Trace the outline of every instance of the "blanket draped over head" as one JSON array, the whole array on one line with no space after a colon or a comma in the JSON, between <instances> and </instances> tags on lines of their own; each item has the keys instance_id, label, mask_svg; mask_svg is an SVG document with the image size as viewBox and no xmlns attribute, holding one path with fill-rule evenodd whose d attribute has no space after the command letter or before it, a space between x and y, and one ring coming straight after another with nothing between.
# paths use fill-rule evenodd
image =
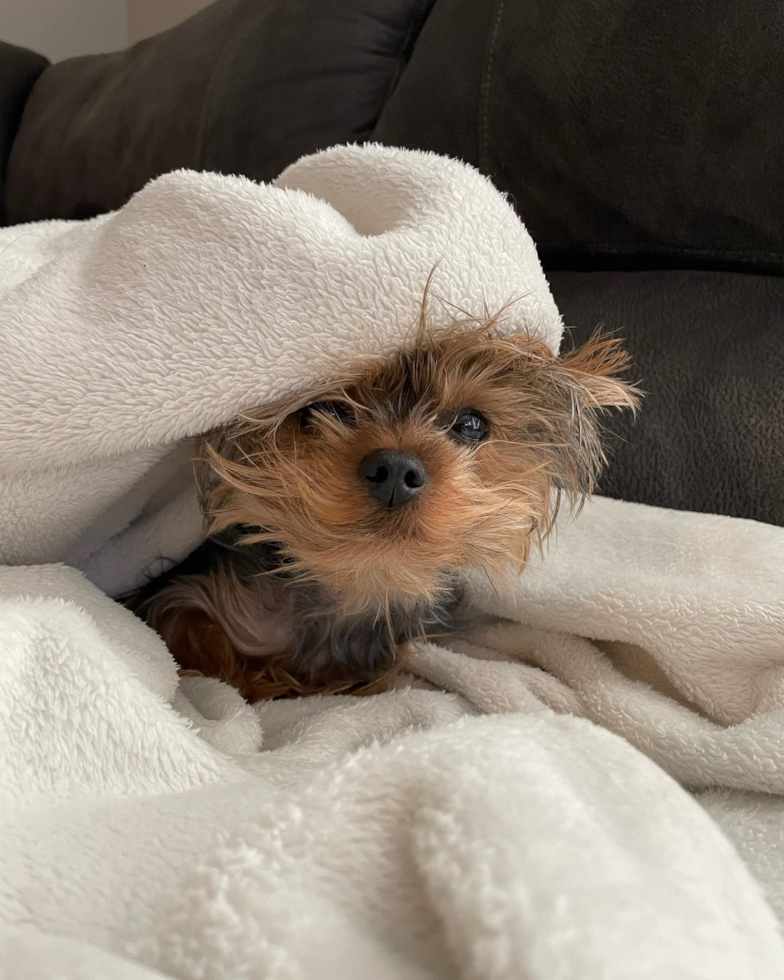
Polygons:
<instances>
[{"instance_id":1,"label":"blanket draped over head","mask_svg":"<svg viewBox=\"0 0 784 980\"><path fill-rule=\"evenodd\" d=\"M575 520L563 513L548 551L521 576L491 583L481 572L467 576L473 629L458 641L419 644L394 691L368 698L328 696L250 705L215 679L180 678L162 640L109 597L140 583L158 558L182 558L203 536L191 471L194 437L242 412L328 380L337 361L392 350L411 335L431 273L429 316L437 320L506 309L501 329L535 333L557 351L563 329L530 238L506 200L474 169L434 155L371 146L335 148L297 162L269 187L232 177L178 171L153 181L117 212L84 222L48 222L0 230L0 946L0 977L220 980L393 980L753 980L784 977L784 530L735 519L673 512L596 498Z\"/></svg>"},{"instance_id":2,"label":"blanket draped over head","mask_svg":"<svg viewBox=\"0 0 784 980\"><path fill-rule=\"evenodd\" d=\"M152 182L119 211L84 222L51 222L7 229L0 234L0 304L3 326L3 354L0 373L0 561L19 563L63 561L80 568L105 590L116 592L138 584L156 558L183 558L201 536L201 520L193 502L192 447L186 440L255 407L314 385L350 357L393 349L412 334L431 272L433 316L478 315L510 305L503 324L510 331L531 330L557 349L562 327L530 237L504 198L474 170L434 155L348 146L304 159L287 170L273 186L205 173L175 172Z\"/></svg>"}]
</instances>

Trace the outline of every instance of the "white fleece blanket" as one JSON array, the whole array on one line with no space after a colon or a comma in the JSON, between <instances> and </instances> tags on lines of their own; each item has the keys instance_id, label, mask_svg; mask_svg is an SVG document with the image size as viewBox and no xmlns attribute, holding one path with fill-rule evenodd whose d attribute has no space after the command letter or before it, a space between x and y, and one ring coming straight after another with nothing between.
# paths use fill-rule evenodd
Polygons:
<instances>
[{"instance_id":1,"label":"white fleece blanket","mask_svg":"<svg viewBox=\"0 0 784 980\"><path fill-rule=\"evenodd\" d=\"M549 555L517 580L470 579L474 629L448 648L422 645L395 691L369 698L322 697L250 706L218 681L179 678L161 639L102 592L134 583L157 553L179 554L199 537L187 470L188 437L242 408L328 373L330 358L394 345L415 317L422 284L438 259L434 291L448 304L476 313L517 297L511 326L538 330L556 347L561 327L531 243L505 202L473 170L433 157L388 150L343 148L298 163L273 189L208 175L176 174L152 184L120 212L91 222L7 230L0 245L3 356L0 365L0 552L0 611L0 979L363 980L770 980L784 976L784 813L784 531L750 522L595 500L574 523L562 517Z\"/></svg>"},{"instance_id":2,"label":"white fleece blanket","mask_svg":"<svg viewBox=\"0 0 784 980\"><path fill-rule=\"evenodd\" d=\"M494 592L476 579L477 612L503 615L454 651L424 646L414 658L410 685L373 698L326 697L270 703L252 710L218 681L177 681L174 665L157 637L73 570L58 566L6 570L0 577L0 615L4 661L0 700L0 770L3 774L0 976L12 978L242 978L612 980L780 978L784 973L784 947L776 917L784 913L784 851L782 847L784 610L780 588L784 533L751 522L666 512L598 499L574 524L563 523L547 562ZM628 677L633 659L622 643L644 648L678 699ZM611 642L601 644L561 632L566 627Z\"/></svg>"}]
</instances>

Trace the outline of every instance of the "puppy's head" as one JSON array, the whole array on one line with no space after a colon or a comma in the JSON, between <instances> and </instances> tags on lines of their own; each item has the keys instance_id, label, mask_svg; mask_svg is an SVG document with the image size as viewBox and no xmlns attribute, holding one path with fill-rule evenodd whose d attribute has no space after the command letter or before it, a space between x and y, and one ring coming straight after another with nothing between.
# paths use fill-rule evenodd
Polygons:
<instances>
[{"instance_id":1,"label":"puppy's head","mask_svg":"<svg viewBox=\"0 0 784 980\"><path fill-rule=\"evenodd\" d=\"M526 335L502 336L493 317L481 323L458 323L442 330L420 329L409 345L391 355L357 362L335 383L247 416L214 433L206 442L200 481L210 534L237 524L247 529L248 541L274 541L289 572L317 581L347 611L414 607L438 602L454 572L476 564L492 572L525 566L531 545L547 536L561 495L575 502L590 492L603 459L599 435L599 415L607 409L636 406L635 390L617 377L628 362L615 340L595 337L585 346L558 358L541 341Z\"/></svg>"}]
</instances>

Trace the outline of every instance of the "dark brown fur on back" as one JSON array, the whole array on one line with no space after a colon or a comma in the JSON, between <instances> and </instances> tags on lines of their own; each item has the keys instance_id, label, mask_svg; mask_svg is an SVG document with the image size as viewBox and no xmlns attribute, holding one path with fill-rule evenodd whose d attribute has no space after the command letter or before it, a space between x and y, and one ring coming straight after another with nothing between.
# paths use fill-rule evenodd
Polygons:
<instances>
[{"instance_id":1,"label":"dark brown fur on back","mask_svg":"<svg viewBox=\"0 0 784 980\"><path fill-rule=\"evenodd\" d=\"M379 678L390 678L402 664L401 649L409 638L427 633L453 603L455 593L449 592L437 608L424 605L391 610L388 619L368 610L343 616L328 593L315 582L289 575L276 548L265 543L241 545L241 533L234 529L209 539L184 561L150 583L131 598L129 605L163 636L183 672L219 677L234 686L250 701L304 693L350 690L354 693L372 693L379 688Z\"/></svg>"}]
</instances>

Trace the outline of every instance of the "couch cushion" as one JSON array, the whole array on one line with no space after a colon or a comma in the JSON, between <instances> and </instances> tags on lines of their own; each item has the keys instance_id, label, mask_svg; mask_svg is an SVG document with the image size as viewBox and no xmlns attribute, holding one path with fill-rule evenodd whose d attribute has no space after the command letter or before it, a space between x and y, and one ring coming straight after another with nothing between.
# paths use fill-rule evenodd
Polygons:
<instances>
[{"instance_id":1,"label":"couch cushion","mask_svg":"<svg viewBox=\"0 0 784 980\"><path fill-rule=\"evenodd\" d=\"M243 175L267 181L300 156L335 143L362 140L370 133L389 91L393 88L432 0L220 0L177 27L118 53L68 60L50 68L34 88L10 162L6 200L7 224L47 218L85 217L120 206L152 177L181 166Z\"/></svg>"},{"instance_id":2,"label":"couch cushion","mask_svg":"<svg viewBox=\"0 0 784 980\"><path fill-rule=\"evenodd\" d=\"M475 164L512 196L550 268L701 267L784 272L784 56L784 5L776 0L688 0L664 5L635 0L438 0L419 38L410 62L374 133L379 140L455 154Z\"/></svg>"},{"instance_id":3,"label":"couch cushion","mask_svg":"<svg viewBox=\"0 0 784 980\"><path fill-rule=\"evenodd\" d=\"M623 335L634 362L633 375L647 392L637 421L626 415L608 419L611 462L600 489L611 496L673 508L721 513L784 525L784 347L781 336L784 319L784 279L763 276L684 271L631 273L553 273L551 287L567 324L574 324L574 342L584 341L599 323Z\"/></svg>"}]
</instances>

